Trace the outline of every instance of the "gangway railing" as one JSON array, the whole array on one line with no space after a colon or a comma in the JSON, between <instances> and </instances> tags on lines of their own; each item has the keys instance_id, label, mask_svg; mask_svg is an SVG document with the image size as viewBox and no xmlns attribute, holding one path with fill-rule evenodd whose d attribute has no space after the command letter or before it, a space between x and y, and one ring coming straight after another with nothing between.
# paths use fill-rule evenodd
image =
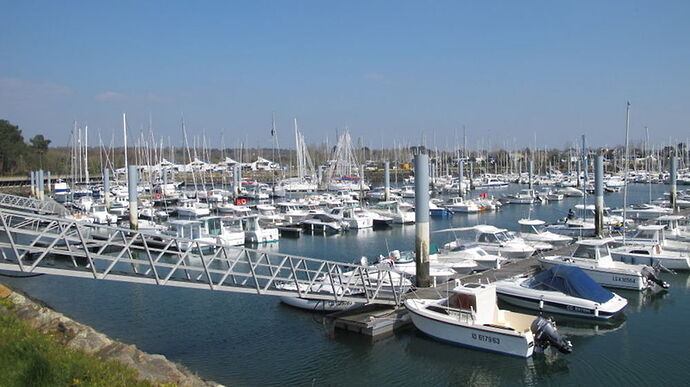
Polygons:
<instances>
[{"instance_id":1,"label":"gangway railing","mask_svg":"<svg viewBox=\"0 0 690 387\"><path fill-rule=\"evenodd\" d=\"M50 214L64 216L69 213L66 208L52 199L44 200L40 200L33 198L8 194L4 193L0 193L0 207L32 212L40 214Z\"/></svg>"},{"instance_id":2,"label":"gangway railing","mask_svg":"<svg viewBox=\"0 0 690 387\"><path fill-rule=\"evenodd\" d=\"M265 295L298 297L317 300L371 304L399 304L403 293L409 288L410 282L401 276L384 268L351 264L223 245L127 229L87 223L76 220L0 208L0 269L29 273L39 273L106 280Z\"/></svg>"}]
</instances>

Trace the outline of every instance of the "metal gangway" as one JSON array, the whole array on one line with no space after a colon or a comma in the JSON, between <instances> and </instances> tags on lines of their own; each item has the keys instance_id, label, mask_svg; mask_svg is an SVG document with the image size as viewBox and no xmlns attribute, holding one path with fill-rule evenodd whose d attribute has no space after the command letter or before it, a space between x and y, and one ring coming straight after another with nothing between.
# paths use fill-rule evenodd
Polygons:
<instances>
[{"instance_id":1,"label":"metal gangway","mask_svg":"<svg viewBox=\"0 0 690 387\"><path fill-rule=\"evenodd\" d=\"M0 208L0 269L26 273L36 273L127 282L265 295L298 297L326 301L397 305L410 285L408 280L384 267L351 264L237 247L229 247L216 244L152 233L89 223L80 220Z\"/></svg>"},{"instance_id":2,"label":"metal gangway","mask_svg":"<svg viewBox=\"0 0 690 387\"><path fill-rule=\"evenodd\" d=\"M50 214L62 216L69 214L69 211L62 205L52 199L44 200L40 200L33 198L7 194L3 193L0 193L0 207L10 208L22 211L26 211L41 214Z\"/></svg>"}]
</instances>

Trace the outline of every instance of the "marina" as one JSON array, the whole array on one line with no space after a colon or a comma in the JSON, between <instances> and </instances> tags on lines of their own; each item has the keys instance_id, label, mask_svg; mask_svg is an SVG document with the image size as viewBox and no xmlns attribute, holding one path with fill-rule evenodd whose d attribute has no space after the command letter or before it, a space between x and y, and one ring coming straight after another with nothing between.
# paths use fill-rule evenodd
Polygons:
<instances>
[{"instance_id":1,"label":"marina","mask_svg":"<svg viewBox=\"0 0 690 387\"><path fill-rule=\"evenodd\" d=\"M274 319L297 319L286 325L297 332L311 331L309 342L323 349L360 352L365 348L396 347L404 344L433 348L445 348L447 344L439 343L418 334L406 308L371 305L339 312L320 310L315 303L313 312L307 312L282 303L273 297L246 296L232 296L231 302L241 308L248 308L263 316L270 311L277 314L269 324L285 324ZM297 254L352 264L353 257L365 256L371 259L390 250L392 245L404 250L415 250L411 238L415 233L415 224L403 225L383 229L363 228L335 234L305 233L298 238L281 238L277 243L267 244L259 249L280 254ZM151 311L163 306L158 304L171 292L185 299L206 299L210 302L228 302L209 293L180 293L171 289L163 292L150 285L122 284L98 281L77 280L56 276L7 280L8 284L41 297L45 296L51 305L57 301L61 310L75 312L76 316L118 338L138 340L152 332L142 326L139 334L131 335L104 321L87 307L88 299L67 305L59 302L61 296L48 291L53 286L84 287L117 305L113 291L139 292L143 297L141 306ZM551 220L564 216L581 198L567 198L544 205L535 204L525 207L521 205L506 205L497 212L483 212L430 218L431 241L437 244L448 241L453 242L457 236L434 232L478 224L492 224L504 229L521 230L519 220L528 217ZM645 308L674 296L674 284L686 285L678 279L688 275L682 272L676 275L662 274L662 278L671 284L671 291L658 295L621 291L629 304L623 317L604 322L589 323L554 315L559 329L573 344L573 353L578 354L578 343L599 339L610 329L614 335L628 326L632 308L632 315L641 313ZM534 274L540 270L538 259L543 253L524 259L507 259L500 267L473 274L455 276L460 283L487 283L514 277ZM36 212L51 213L65 211L62 206L48 200L53 206L3 195L0 200L16 210L29 208ZM436 299L445 297L456 287L452 281L439 283L429 288L418 288L407 294L406 299L427 298ZM170 351L161 351L155 341L150 339L140 340L150 346L144 349L165 353L177 361L205 369L209 364L193 352L176 356ZM225 375L223 371L211 368L203 376L219 380L243 380L250 384L252 379L248 374ZM650 187L643 184L630 184L630 198L644 198ZM475 350L450 347L443 350L471 354L471 358L478 359L501 355L483 354ZM223 323L234 325L237 318L246 322L239 324L252 331L252 317L230 314L234 320ZM567 245L545 253L549 255L570 255L576 245ZM615 207L622 202L621 193L607 193L606 204ZM549 372L541 374L533 369L526 374L531 378L552 380ZM660 196L668 189L668 185L653 185L654 196ZM554 362L553 354L544 358L540 355L529 362L543 365L546 358ZM272 339L285 340L293 336L281 337L276 333L269 335ZM519 185L509 185L505 192L515 192ZM269 345L259 339L252 347ZM165 326L170 323L147 319L158 325ZM225 315L218 315L211 320L223 321ZM113 309L121 313L124 304ZM506 374L495 374L497 378L507 377ZM222 348L215 348L216 353L223 353ZM258 313L261 304L266 310ZM205 318L203 313L193 318ZM506 359L501 361L511 364L512 360ZM137 313L138 308L125 314ZM307 324L299 328L294 324ZM502 191L493 191L499 196ZM175 305L163 302L168 307Z\"/></svg>"},{"instance_id":2,"label":"marina","mask_svg":"<svg viewBox=\"0 0 690 387\"><path fill-rule=\"evenodd\" d=\"M690 318L690 99L689 2L625 1L578 3L416 1L334 2L55 2L7 2L0 49L9 58L0 64L0 386L115 385L209 387L236 386L608 386L687 385L690 341L683 323Z\"/></svg>"}]
</instances>

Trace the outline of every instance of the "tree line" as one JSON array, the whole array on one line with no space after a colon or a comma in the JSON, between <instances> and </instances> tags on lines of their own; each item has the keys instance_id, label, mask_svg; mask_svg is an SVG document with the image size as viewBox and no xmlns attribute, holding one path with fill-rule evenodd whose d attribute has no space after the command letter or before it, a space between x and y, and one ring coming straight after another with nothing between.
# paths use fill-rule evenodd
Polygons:
<instances>
[{"instance_id":1,"label":"tree line","mask_svg":"<svg viewBox=\"0 0 690 387\"><path fill-rule=\"evenodd\" d=\"M0 172L4 175L14 175L27 173L32 170L42 168L44 164L51 140L47 139L41 134L35 135L26 143L19 127L6 120L0 120Z\"/></svg>"}]
</instances>

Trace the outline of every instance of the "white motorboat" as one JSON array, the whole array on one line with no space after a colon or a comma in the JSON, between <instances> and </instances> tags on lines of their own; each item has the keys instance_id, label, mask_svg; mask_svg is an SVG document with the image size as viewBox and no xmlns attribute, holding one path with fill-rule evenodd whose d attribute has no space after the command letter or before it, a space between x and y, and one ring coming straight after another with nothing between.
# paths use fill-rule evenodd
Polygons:
<instances>
[{"instance_id":1,"label":"white motorboat","mask_svg":"<svg viewBox=\"0 0 690 387\"><path fill-rule=\"evenodd\" d=\"M647 220L659 217L659 216L668 215L672 214L673 210L670 208L663 207L656 205L643 203L630 206L625 209L626 216L632 219L637 220ZM622 209L616 209L611 211L612 213L621 214L625 211Z\"/></svg>"},{"instance_id":2,"label":"white motorboat","mask_svg":"<svg viewBox=\"0 0 690 387\"><path fill-rule=\"evenodd\" d=\"M532 356L536 348L542 350L552 345L564 354L572 352L572 344L556 332L555 326L552 322L542 317L536 317L499 309L496 302L496 289L494 285L476 284L467 284L454 288L447 298L435 299L407 299L405 303L415 327L424 333L440 341L473 348L526 358Z\"/></svg>"},{"instance_id":3,"label":"white motorboat","mask_svg":"<svg viewBox=\"0 0 690 387\"><path fill-rule=\"evenodd\" d=\"M242 218L242 227L245 233L245 243L254 244L258 244L276 242L279 240L279 232L278 228L272 227L263 227L259 222L259 217L255 215Z\"/></svg>"},{"instance_id":4,"label":"white motorboat","mask_svg":"<svg viewBox=\"0 0 690 387\"><path fill-rule=\"evenodd\" d=\"M525 240L528 244L532 244L534 246L542 244L548 244L554 247L564 246L572 243L573 239L568 236L554 233L547 230L544 221L536 219L521 219L518 221L519 227L519 236Z\"/></svg>"},{"instance_id":5,"label":"white motorboat","mask_svg":"<svg viewBox=\"0 0 690 387\"><path fill-rule=\"evenodd\" d=\"M640 264L652 266L658 263L667 269L674 270L690 270L690 257L687 252L671 251L664 250L662 246L658 244L627 244L617 247L611 249L611 255L614 260L632 264Z\"/></svg>"},{"instance_id":6,"label":"white motorboat","mask_svg":"<svg viewBox=\"0 0 690 387\"><path fill-rule=\"evenodd\" d=\"M596 233L595 227L594 223L577 218L565 218L557 223L546 226L546 230L555 234L563 235L571 237L593 237Z\"/></svg>"},{"instance_id":7,"label":"white motorboat","mask_svg":"<svg viewBox=\"0 0 690 387\"><path fill-rule=\"evenodd\" d=\"M582 197L584 196L584 192L574 187L565 187L559 191L566 197Z\"/></svg>"},{"instance_id":8,"label":"white motorboat","mask_svg":"<svg viewBox=\"0 0 690 387\"><path fill-rule=\"evenodd\" d=\"M572 316L606 320L620 313L627 306L627 299L605 289L597 283L578 267L557 265L530 278L525 276L494 282L499 299L510 304L544 313L554 313Z\"/></svg>"},{"instance_id":9,"label":"white motorboat","mask_svg":"<svg viewBox=\"0 0 690 387\"><path fill-rule=\"evenodd\" d=\"M526 258L532 255L536 249L528 244L521 238L517 237L505 229L500 229L490 225L475 225L477 226L462 228L454 228L436 231L433 233L451 232L456 234L456 240L445 244L444 249L451 250L461 245L470 244L478 245L489 253L508 258Z\"/></svg>"},{"instance_id":10,"label":"white motorboat","mask_svg":"<svg viewBox=\"0 0 690 387\"><path fill-rule=\"evenodd\" d=\"M166 233L177 238L181 238L177 242L177 248L182 251L186 251L190 249L196 248L196 242L201 236L201 222L194 220L173 220L168 223L168 229ZM208 244L208 241L198 241L202 250L212 249L212 246Z\"/></svg>"},{"instance_id":11,"label":"white motorboat","mask_svg":"<svg viewBox=\"0 0 690 387\"><path fill-rule=\"evenodd\" d=\"M298 308L318 312L333 312L353 309L362 306L363 304L350 301L342 301L332 300L328 300L306 297L279 296L280 301L286 304ZM330 295L334 294L332 284L318 281L310 286L309 284L299 283L299 288L300 292L319 293ZM297 292L298 286L295 282L284 282L276 284L276 289ZM338 286L339 295L350 295L351 291Z\"/></svg>"},{"instance_id":12,"label":"white motorboat","mask_svg":"<svg viewBox=\"0 0 690 387\"><path fill-rule=\"evenodd\" d=\"M283 217L277 212L277 208L275 206L268 204L258 204L256 207L258 214L260 222L265 225L281 225L285 222Z\"/></svg>"},{"instance_id":13,"label":"white motorboat","mask_svg":"<svg viewBox=\"0 0 690 387\"><path fill-rule=\"evenodd\" d=\"M340 233L343 229L343 224L337 219L327 214L319 213L308 214L308 216L300 222L300 226L306 231L316 232L331 233Z\"/></svg>"},{"instance_id":14,"label":"white motorboat","mask_svg":"<svg viewBox=\"0 0 690 387\"><path fill-rule=\"evenodd\" d=\"M392 250L387 256L379 255L379 263L389 264L391 267L391 271L401 274L410 279L416 276L416 264L414 252L410 251L401 252L400 250ZM460 274L466 274L476 268L477 264L471 261L465 261L464 266L460 268L460 272L455 270L449 266L432 259L430 254L429 265L429 276L434 284L445 282L450 280L456 277Z\"/></svg>"},{"instance_id":15,"label":"white motorboat","mask_svg":"<svg viewBox=\"0 0 690 387\"><path fill-rule=\"evenodd\" d=\"M396 201L382 201L369 208L369 210L383 216L393 218L393 223L402 224L414 223L416 218L414 210L410 205L403 205L403 203Z\"/></svg>"},{"instance_id":16,"label":"white motorboat","mask_svg":"<svg viewBox=\"0 0 690 387\"><path fill-rule=\"evenodd\" d=\"M298 223L304 219L309 215L309 210L303 209L300 205L296 203L286 202L276 203L276 206L279 214L284 218L286 222L291 223Z\"/></svg>"},{"instance_id":17,"label":"white motorboat","mask_svg":"<svg viewBox=\"0 0 690 387\"><path fill-rule=\"evenodd\" d=\"M116 224L118 219L117 216L108 212L104 204L95 204L91 206L91 207L89 212L87 216L92 219L94 224Z\"/></svg>"},{"instance_id":18,"label":"white motorboat","mask_svg":"<svg viewBox=\"0 0 690 387\"><path fill-rule=\"evenodd\" d=\"M343 223L348 225L349 229L364 229L373 227L373 217L359 207L335 207L327 214Z\"/></svg>"},{"instance_id":19,"label":"white motorboat","mask_svg":"<svg viewBox=\"0 0 690 387\"><path fill-rule=\"evenodd\" d=\"M433 255L430 255L430 260L434 259L438 262L455 269L456 265L463 267L468 261L474 263L475 267L474 270L499 269L501 265L506 259L500 256L487 253L486 251L476 244L448 244Z\"/></svg>"},{"instance_id":20,"label":"white motorboat","mask_svg":"<svg viewBox=\"0 0 690 387\"><path fill-rule=\"evenodd\" d=\"M475 184L475 187L479 188L492 189L505 188L509 186L509 183L503 180L501 180L495 177L490 177L488 176L483 179L479 181Z\"/></svg>"},{"instance_id":21,"label":"white motorboat","mask_svg":"<svg viewBox=\"0 0 690 387\"><path fill-rule=\"evenodd\" d=\"M471 200L466 200L462 197L454 197L450 199L450 203L446 205L447 210L453 213L476 213L482 210L478 204Z\"/></svg>"},{"instance_id":22,"label":"white motorboat","mask_svg":"<svg viewBox=\"0 0 690 387\"><path fill-rule=\"evenodd\" d=\"M639 225L632 235L616 236L613 240L618 244L635 244L658 245L667 251L686 252L690 252L690 242L679 240L667 240L665 237L665 226L661 225Z\"/></svg>"},{"instance_id":23,"label":"white motorboat","mask_svg":"<svg viewBox=\"0 0 690 387\"><path fill-rule=\"evenodd\" d=\"M664 215L654 220L655 224L664 225L666 228L664 233L666 240L676 240L686 242L690 242L690 230L686 225L681 226L680 223L682 222L686 222L686 217L681 215Z\"/></svg>"},{"instance_id":24,"label":"white motorboat","mask_svg":"<svg viewBox=\"0 0 690 387\"><path fill-rule=\"evenodd\" d=\"M533 189L522 189L517 193L504 196L503 201L509 204L531 204L539 202L539 200Z\"/></svg>"},{"instance_id":25,"label":"white motorboat","mask_svg":"<svg viewBox=\"0 0 690 387\"><path fill-rule=\"evenodd\" d=\"M240 219L234 219L229 217L211 216L209 217L205 217L198 219L201 223L201 235L199 239L205 241L219 245L228 247L233 246L244 245L245 241L245 234L242 229Z\"/></svg>"},{"instance_id":26,"label":"white motorboat","mask_svg":"<svg viewBox=\"0 0 690 387\"><path fill-rule=\"evenodd\" d=\"M565 195L563 193L556 191L548 191L545 195L547 201L560 201L564 200Z\"/></svg>"},{"instance_id":27,"label":"white motorboat","mask_svg":"<svg viewBox=\"0 0 690 387\"><path fill-rule=\"evenodd\" d=\"M182 217L186 217L193 218L206 216L210 215L210 211L209 207L207 203L202 203L194 199L179 200L180 205L176 209L178 216Z\"/></svg>"},{"instance_id":28,"label":"white motorboat","mask_svg":"<svg viewBox=\"0 0 690 387\"><path fill-rule=\"evenodd\" d=\"M242 217L247 216L251 214L251 210L249 207L242 205L238 205L231 203L221 203L223 204L218 204L216 208L219 213L226 216Z\"/></svg>"},{"instance_id":29,"label":"white motorboat","mask_svg":"<svg viewBox=\"0 0 690 387\"><path fill-rule=\"evenodd\" d=\"M658 270L646 265L633 265L612 260L608 244L613 241L609 239L587 239L576 242L577 247L571 256L550 256L537 258L545 270L557 265L575 266L581 269L599 284L609 287L636 290L640 291L653 288L657 285L667 289L668 285L658 278Z\"/></svg>"}]
</instances>

